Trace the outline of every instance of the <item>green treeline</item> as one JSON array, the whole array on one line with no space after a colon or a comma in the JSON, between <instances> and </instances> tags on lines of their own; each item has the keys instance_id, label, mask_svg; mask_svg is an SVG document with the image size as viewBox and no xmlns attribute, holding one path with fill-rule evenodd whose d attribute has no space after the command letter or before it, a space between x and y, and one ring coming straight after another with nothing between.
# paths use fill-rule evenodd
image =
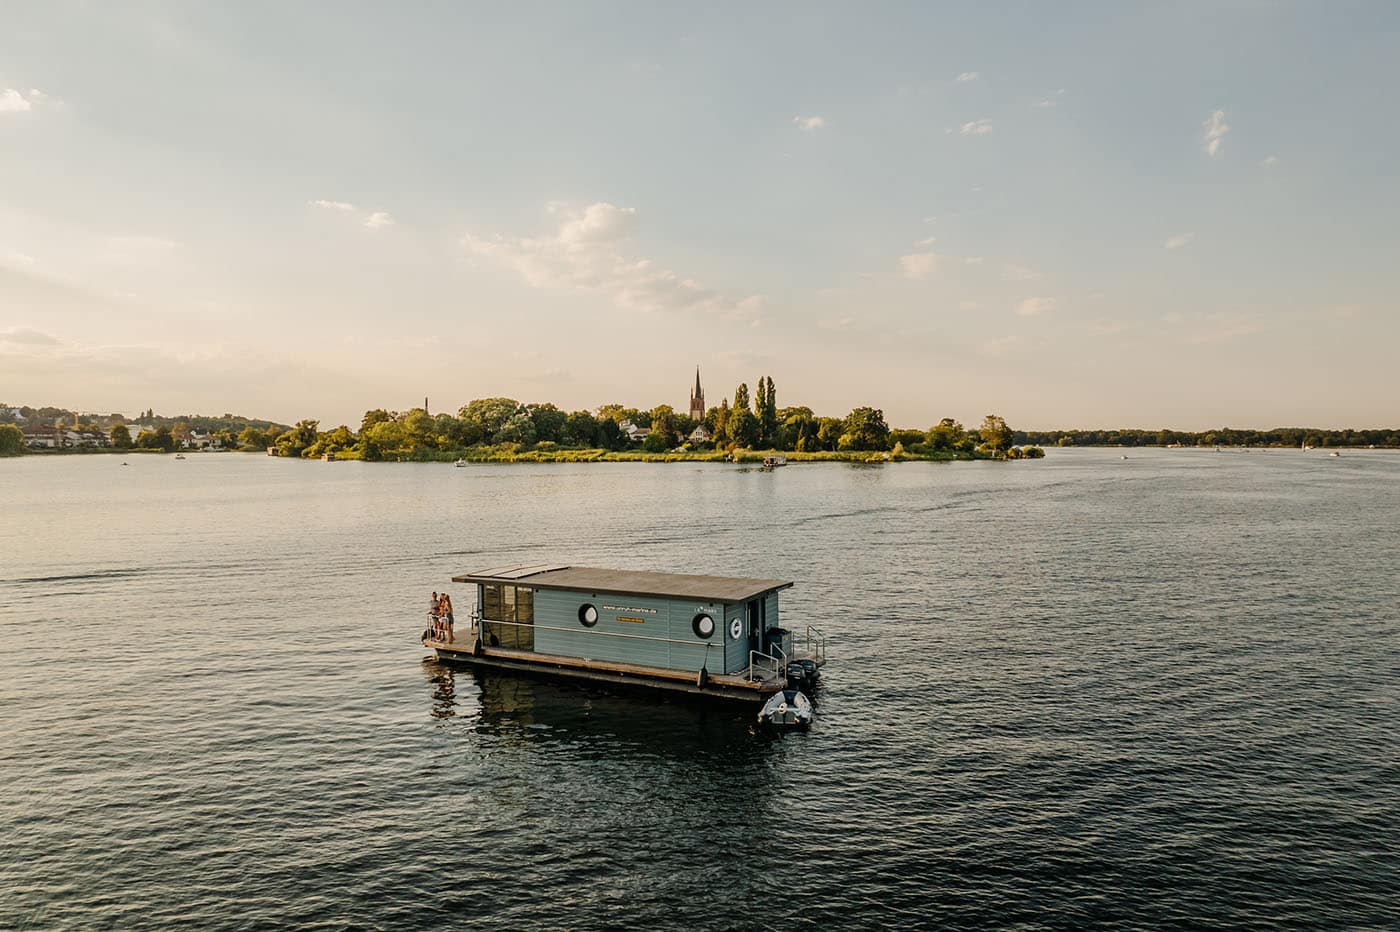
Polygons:
<instances>
[{"instance_id":1,"label":"green treeline","mask_svg":"<svg viewBox=\"0 0 1400 932\"><path fill-rule=\"evenodd\" d=\"M742 451L781 451L815 459L924 458L1013 458L1041 456L1044 451L1015 447L1013 431L1000 416L988 415L977 429L969 430L950 417L927 429L891 429L879 408L857 407L843 417L819 416L806 406L779 407L773 379L764 376L752 396L746 383L697 421L665 404L646 410L608 403L593 411L565 411L550 403L523 403L506 397L475 399L454 413L431 414L421 407L397 413L377 408L366 412L357 430L345 425L323 432L318 421L306 419L279 433L248 428L235 439L245 449L270 448L282 456L355 458L373 461L389 459L581 459L622 458L633 453L662 458L741 458Z\"/></svg>"},{"instance_id":2,"label":"green treeline","mask_svg":"<svg viewBox=\"0 0 1400 932\"><path fill-rule=\"evenodd\" d=\"M1061 446L1215 446L1328 447L1400 447L1400 429L1345 429L1333 430L1294 427L1263 430L1221 428L1198 432L1135 429L1093 430L1015 431L1015 443Z\"/></svg>"}]
</instances>

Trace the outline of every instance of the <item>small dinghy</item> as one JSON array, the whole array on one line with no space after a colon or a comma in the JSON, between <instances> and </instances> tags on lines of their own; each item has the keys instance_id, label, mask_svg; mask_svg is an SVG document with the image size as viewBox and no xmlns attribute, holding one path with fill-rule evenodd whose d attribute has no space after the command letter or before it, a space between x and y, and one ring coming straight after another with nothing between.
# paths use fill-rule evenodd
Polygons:
<instances>
[{"instance_id":1,"label":"small dinghy","mask_svg":"<svg viewBox=\"0 0 1400 932\"><path fill-rule=\"evenodd\" d=\"M809 698L797 689L787 689L775 693L768 699L758 714L759 723L779 728L804 728L809 726L813 719L813 707Z\"/></svg>"}]
</instances>

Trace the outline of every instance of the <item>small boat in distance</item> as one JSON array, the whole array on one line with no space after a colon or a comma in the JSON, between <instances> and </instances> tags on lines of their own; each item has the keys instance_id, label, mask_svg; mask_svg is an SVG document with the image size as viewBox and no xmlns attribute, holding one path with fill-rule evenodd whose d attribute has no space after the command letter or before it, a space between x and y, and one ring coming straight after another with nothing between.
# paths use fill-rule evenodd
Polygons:
<instances>
[{"instance_id":1,"label":"small boat in distance","mask_svg":"<svg viewBox=\"0 0 1400 932\"><path fill-rule=\"evenodd\" d=\"M180 460L185 460L186 458L183 453L177 453L173 459Z\"/></svg>"},{"instance_id":2,"label":"small boat in distance","mask_svg":"<svg viewBox=\"0 0 1400 932\"><path fill-rule=\"evenodd\" d=\"M768 455L763 458L762 465L764 469L773 469L778 467L787 465L787 461L784 455Z\"/></svg>"},{"instance_id":3,"label":"small boat in distance","mask_svg":"<svg viewBox=\"0 0 1400 932\"><path fill-rule=\"evenodd\" d=\"M454 462L454 466L459 468L467 466L467 462L464 458L459 458Z\"/></svg>"},{"instance_id":4,"label":"small boat in distance","mask_svg":"<svg viewBox=\"0 0 1400 932\"><path fill-rule=\"evenodd\" d=\"M1329 455L1332 457L1340 457L1341 455L1339 451L1331 451Z\"/></svg>"}]
</instances>

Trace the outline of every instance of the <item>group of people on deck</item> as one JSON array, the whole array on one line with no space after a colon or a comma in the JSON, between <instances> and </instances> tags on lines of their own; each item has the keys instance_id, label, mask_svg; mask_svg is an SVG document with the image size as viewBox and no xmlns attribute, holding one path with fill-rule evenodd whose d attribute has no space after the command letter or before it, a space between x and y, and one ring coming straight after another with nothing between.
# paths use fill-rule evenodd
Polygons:
<instances>
[{"instance_id":1,"label":"group of people on deck","mask_svg":"<svg viewBox=\"0 0 1400 932\"><path fill-rule=\"evenodd\" d=\"M453 642L453 610L450 596L445 592L440 595L433 591L430 603L429 617L433 639L439 641Z\"/></svg>"}]
</instances>

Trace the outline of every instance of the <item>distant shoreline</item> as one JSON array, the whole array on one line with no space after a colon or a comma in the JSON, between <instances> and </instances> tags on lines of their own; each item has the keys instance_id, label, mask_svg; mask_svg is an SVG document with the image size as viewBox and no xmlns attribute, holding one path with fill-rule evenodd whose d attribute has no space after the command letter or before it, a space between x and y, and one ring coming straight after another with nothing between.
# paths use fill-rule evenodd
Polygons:
<instances>
[{"instance_id":1,"label":"distant shoreline","mask_svg":"<svg viewBox=\"0 0 1400 932\"><path fill-rule=\"evenodd\" d=\"M372 462L396 463L453 463L459 460L474 464L497 463L556 463L699 462L762 465L765 456L781 456L789 463L812 462L872 463L921 461L942 462L999 459L990 455L971 452L953 451L923 454L870 451L824 451L803 453L778 451L737 451L732 455L720 451L652 453L640 451L610 451L599 449L569 449L549 451L426 451L389 457ZM135 448L74 448L28 449L14 458L84 455L113 455L168 456L181 453L191 456L230 454L248 456L267 456L263 451L231 450L170 451ZM335 454L335 462L367 462L354 450L342 450ZM279 457L272 458L319 463L319 458Z\"/></svg>"}]
</instances>

